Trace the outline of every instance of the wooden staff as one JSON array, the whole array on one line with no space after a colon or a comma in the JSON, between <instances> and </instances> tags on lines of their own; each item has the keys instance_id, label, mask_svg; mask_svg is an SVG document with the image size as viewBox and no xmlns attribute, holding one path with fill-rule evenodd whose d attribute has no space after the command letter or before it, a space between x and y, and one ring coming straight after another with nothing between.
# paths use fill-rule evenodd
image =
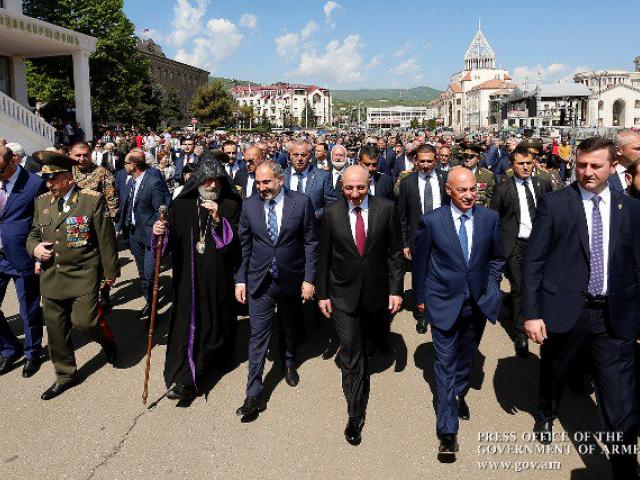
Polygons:
<instances>
[{"instance_id":1,"label":"wooden staff","mask_svg":"<svg viewBox=\"0 0 640 480\"><path fill-rule=\"evenodd\" d=\"M146 405L148 397L148 384L150 371L153 336L157 314L157 308L159 288L159 278L164 240L165 233L156 236L156 243L155 266L152 300L148 336L148 340L146 362L143 391L142 397L143 405ZM163 204L159 209L160 221L166 221L167 207Z\"/></svg>"}]
</instances>

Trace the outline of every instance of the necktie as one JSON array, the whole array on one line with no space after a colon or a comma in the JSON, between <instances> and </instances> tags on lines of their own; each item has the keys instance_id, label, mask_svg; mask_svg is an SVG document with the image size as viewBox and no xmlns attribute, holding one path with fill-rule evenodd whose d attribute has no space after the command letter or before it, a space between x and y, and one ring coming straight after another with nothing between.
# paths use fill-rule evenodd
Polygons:
<instances>
[{"instance_id":1,"label":"necktie","mask_svg":"<svg viewBox=\"0 0 640 480\"><path fill-rule=\"evenodd\" d=\"M356 244L359 254L362 256L364 253L365 248L367 239L365 229L364 220L362 216L362 209L359 207L355 207L354 210L356 214L356 221L355 230Z\"/></svg>"},{"instance_id":2,"label":"necktie","mask_svg":"<svg viewBox=\"0 0 640 480\"><path fill-rule=\"evenodd\" d=\"M0 214L2 214L8 198L8 194L6 190L6 183L4 182L0 182Z\"/></svg>"},{"instance_id":3,"label":"necktie","mask_svg":"<svg viewBox=\"0 0 640 480\"><path fill-rule=\"evenodd\" d=\"M268 234L272 242L275 244L277 240L278 236L278 230L277 217L275 207L276 202L273 199L269 201L268 216ZM278 271L277 262L275 256L271 260L270 270L271 274L274 279L278 279Z\"/></svg>"},{"instance_id":4,"label":"necktie","mask_svg":"<svg viewBox=\"0 0 640 480\"><path fill-rule=\"evenodd\" d=\"M432 186L430 180L431 176L427 175L425 179L424 192L423 211L423 215L433 210L433 197Z\"/></svg>"},{"instance_id":5,"label":"necktie","mask_svg":"<svg viewBox=\"0 0 640 480\"><path fill-rule=\"evenodd\" d=\"M531 181L528 179L523 182L523 187L524 185L526 199L531 222L535 219L536 207L532 192L530 186Z\"/></svg>"},{"instance_id":6,"label":"necktie","mask_svg":"<svg viewBox=\"0 0 640 480\"><path fill-rule=\"evenodd\" d=\"M601 294L604 286L604 263L603 240L603 228L601 216L599 208L599 203L602 198L595 194L592 199L593 205L592 222L592 226L590 262L590 273L588 287L588 293L595 296Z\"/></svg>"},{"instance_id":7,"label":"necktie","mask_svg":"<svg viewBox=\"0 0 640 480\"><path fill-rule=\"evenodd\" d=\"M469 253L468 238L465 223L469 218L465 213L460 218L460 228L458 233L460 244L463 254L465 261L468 262L469 258Z\"/></svg>"},{"instance_id":8,"label":"necktie","mask_svg":"<svg viewBox=\"0 0 640 480\"><path fill-rule=\"evenodd\" d=\"M302 173L300 172L296 172L295 174L298 179L297 188L296 187L297 192L304 193L304 188L303 181L304 177Z\"/></svg>"},{"instance_id":9,"label":"necktie","mask_svg":"<svg viewBox=\"0 0 640 480\"><path fill-rule=\"evenodd\" d=\"M135 189L135 181L132 179L130 179L127 184L129 189L127 194L127 198L125 208L124 224L125 228L129 228L132 224L133 204Z\"/></svg>"},{"instance_id":10,"label":"necktie","mask_svg":"<svg viewBox=\"0 0 640 480\"><path fill-rule=\"evenodd\" d=\"M59 198L57 204L58 208L58 212L61 213L63 212L64 206L64 198L62 197L63 198Z\"/></svg>"}]
</instances>

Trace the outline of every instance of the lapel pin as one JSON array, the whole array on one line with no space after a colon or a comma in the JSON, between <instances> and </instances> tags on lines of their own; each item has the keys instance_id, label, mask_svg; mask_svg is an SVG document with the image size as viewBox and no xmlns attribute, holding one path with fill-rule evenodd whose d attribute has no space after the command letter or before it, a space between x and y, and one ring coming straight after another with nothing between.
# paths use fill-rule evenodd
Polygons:
<instances>
[{"instance_id":1,"label":"lapel pin","mask_svg":"<svg viewBox=\"0 0 640 480\"><path fill-rule=\"evenodd\" d=\"M618 208L620 211L623 207L622 204L618 204Z\"/></svg>"}]
</instances>

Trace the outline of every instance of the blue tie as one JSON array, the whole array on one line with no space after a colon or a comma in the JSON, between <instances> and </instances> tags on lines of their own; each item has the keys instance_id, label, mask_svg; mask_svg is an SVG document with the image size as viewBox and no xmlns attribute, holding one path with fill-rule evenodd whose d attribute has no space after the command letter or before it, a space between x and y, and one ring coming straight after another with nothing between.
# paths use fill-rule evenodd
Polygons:
<instances>
[{"instance_id":1,"label":"blue tie","mask_svg":"<svg viewBox=\"0 0 640 480\"><path fill-rule=\"evenodd\" d=\"M601 295L604 287L604 260L603 237L603 228L601 216L599 208L600 196L594 195L592 198L593 205L592 220L592 232L590 250L590 273L588 287L588 293L594 296Z\"/></svg>"},{"instance_id":2,"label":"blue tie","mask_svg":"<svg viewBox=\"0 0 640 480\"><path fill-rule=\"evenodd\" d=\"M468 262L469 258L468 242L468 238L465 223L469 218L465 213L460 218L460 228L458 233L459 237L460 244L463 254L465 261Z\"/></svg>"},{"instance_id":3,"label":"blue tie","mask_svg":"<svg viewBox=\"0 0 640 480\"><path fill-rule=\"evenodd\" d=\"M268 220L268 234L272 242L275 244L278 238L278 229L277 218L275 208L276 203L273 199L269 201ZM270 270L271 274L274 279L278 279L278 271L277 262L275 256L271 260Z\"/></svg>"},{"instance_id":4,"label":"blue tie","mask_svg":"<svg viewBox=\"0 0 640 480\"><path fill-rule=\"evenodd\" d=\"M304 178L303 173L299 172L296 172L295 175L297 176L298 180L296 191L302 193L304 193L303 182Z\"/></svg>"}]
</instances>

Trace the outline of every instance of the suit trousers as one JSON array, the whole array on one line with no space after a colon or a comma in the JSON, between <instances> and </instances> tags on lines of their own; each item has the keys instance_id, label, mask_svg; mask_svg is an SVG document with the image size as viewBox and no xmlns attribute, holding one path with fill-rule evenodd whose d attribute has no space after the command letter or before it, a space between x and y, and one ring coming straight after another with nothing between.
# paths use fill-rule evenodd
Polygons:
<instances>
[{"instance_id":1,"label":"suit trousers","mask_svg":"<svg viewBox=\"0 0 640 480\"><path fill-rule=\"evenodd\" d=\"M69 382L77 372L74 350L70 331L74 327L90 339L98 343L103 347L113 341L113 336L102 315L101 309L97 306L98 294L97 288L96 291L80 297L59 300L42 297L44 317L47 329L50 356L59 383L63 384Z\"/></svg>"},{"instance_id":2,"label":"suit trousers","mask_svg":"<svg viewBox=\"0 0 640 480\"><path fill-rule=\"evenodd\" d=\"M280 347L281 362L288 368L295 368L296 341L295 336L295 323L303 321L302 304L299 292L293 295L283 293L277 281L268 274L255 294L248 297L250 332L248 357L249 364L246 396L260 396L264 389L262 376L271 338L273 324L277 314L280 321L281 338Z\"/></svg>"},{"instance_id":3,"label":"suit trousers","mask_svg":"<svg viewBox=\"0 0 640 480\"><path fill-rule=\"evenodd\" d=\"M370 385L365 344L365 335L369 329L373 338L378 337L385 332L375 333L389 318L389 313L387 309L371 312L360 306L353 312L343 312L333 307L333 318L341 348L338 353L338 361L342 374L342 387L347 403L348 417L360 417L365 415L369 394Z\"/></svg>"},{"instance_id":4,"label":"suit trousers","mask_svg":"<svg viewBox=\"0 0 640 480\"><path fill-rule=\"evenodd\" d=\"M510 284L512 304L512 317L511 328L514 334L524 334L524 322L521 314L522 294L522 262L526 249L527 239L517 239L513 252L507 259L505 274Z\"/></svg>"},{"instance_id":5,"label":"suit trousers","mask_svg":"<svg viewBox=\"0 0 640 480\"><path fill-rule=\"evenodd\" d=\"M0 354L6 357L19 355L23 352L26 359L36 358L40 356L43 331L43 325L42 314L40 306L39 279L34 273L24 276L20 275L9 263L4 256L0 253L0 307L5 297L7 287L10 280L14 281L17 296L19 304L19 310L23 323L25 339L23 347L11 329L2 311L0 309Z\"/></svg>"},{"instance_id":6,"label":"suit trousers","mask_svg":"<svg viewBox=\"0 0 640 480\"><path fill-rule=\"evenodd\" d=\"M471 372L474 359L486 325L486 320L473 302L469 301L464 303L458 318L453 327L445 331L432 324L432 337L435 354L434 370L436 387L436 402L437 434L456 434L459 429L459 421L456 397L464 398L469 390Z\"/></svg>"},{"instance_id":7,"label":"suit trousers","mask_svg":"<svg viewBox=\"0 0 640 480\"><path fill-rule=\"evenodd\" d=\"M620 432L622 440L607 445L635 445L637 428L637 407L635 399L635 367L634 363L635 339L622 339L612 336L609 321L607 304L594 308L585 305L575 327L567 333L549 333L541 348L540 385L540 393L537 417L538 421L553 421L557 416L557 407L573 360L585 344L589 346L595 378L597 402L604 430L608 432ZM611 455L610 459L615 478L635 478L637 465L636 455Z\"/></svg>"},{"instance_id":8,"label":"suit trousers","mask_svg":"<svg viewBox=\"0 0 640 480\"><path fill-rule=\"evenodd\" d=\"M141 241L134 236L134 232L136 228L142 228L132 226L130 232L129 239L131 251L134 257L136 265L142 284L142 291L147 305L151 304L152 293L155 268L155 261L150 247L148 247Z\"/></svg>"}]
</instances>

